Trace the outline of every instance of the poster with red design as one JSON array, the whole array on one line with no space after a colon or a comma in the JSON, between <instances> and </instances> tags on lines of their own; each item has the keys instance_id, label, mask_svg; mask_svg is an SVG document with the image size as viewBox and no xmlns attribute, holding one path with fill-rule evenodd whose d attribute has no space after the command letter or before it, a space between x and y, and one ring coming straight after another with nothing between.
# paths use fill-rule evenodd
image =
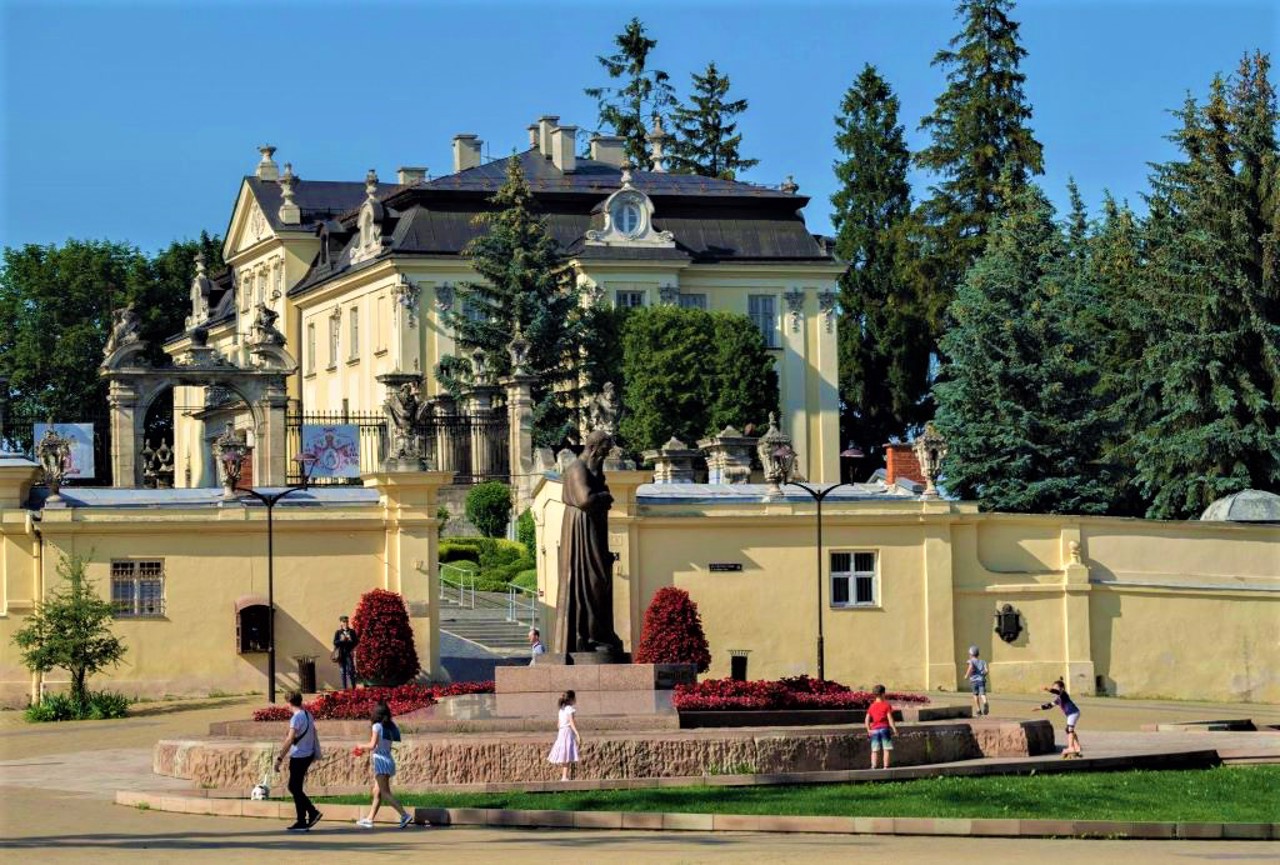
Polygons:
<instances>
[{"instance_id":1,"label":"poster with red design","mask_svg":"<svg viewBox=\"0 0 1280 865\"><path fill-rule=\"evenodd\" d=\"M315 460L311 465L310 475L311 479L326 478L357 478L361 476L359 438L359 426L352 424L337 425L303 425L301 429L302 457Z\"/></svg>"}]
</instances>

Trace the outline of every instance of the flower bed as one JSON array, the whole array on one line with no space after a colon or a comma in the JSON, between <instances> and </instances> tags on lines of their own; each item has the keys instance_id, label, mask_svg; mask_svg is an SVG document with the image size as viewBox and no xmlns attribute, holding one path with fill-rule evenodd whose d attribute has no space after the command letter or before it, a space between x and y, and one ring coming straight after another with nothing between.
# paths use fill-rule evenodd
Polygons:
<instances>
[{"instance_id":1,"label":"flower bed","mask_svg":"<svg viewBox=\"0 0 1280 865\"><path fill-rule=\"evenodd\" d=\"M494 693L494 681L483 681L435 685L406 684L396 687L372 687L325 692L303 706L318 720L359 720L368 719L375 704L380 701L386 701L394 716L403 715L434 704L445 697L479 693ZM273 705L253 711L253 721L282 721L291 718L290 706L285 705Z\"/></svg>"},{"instance_id":2,"label":"flower bed","mask_svg":"<svg viewBox=\"0 0 1280 865\"><path fill-rule=\"evenodd\" d=\"M816 680L805 675L777 680L737 681L730 679L707 680L691 685L677 685L672 703L679 712L805 709L837 709L864 710L876 699L870 691L857 691L837 682ZM885 697L893 704L907 703L924 704L930 700L924 695L901 692L888 692Z\"/></svg>"}]
</instances>

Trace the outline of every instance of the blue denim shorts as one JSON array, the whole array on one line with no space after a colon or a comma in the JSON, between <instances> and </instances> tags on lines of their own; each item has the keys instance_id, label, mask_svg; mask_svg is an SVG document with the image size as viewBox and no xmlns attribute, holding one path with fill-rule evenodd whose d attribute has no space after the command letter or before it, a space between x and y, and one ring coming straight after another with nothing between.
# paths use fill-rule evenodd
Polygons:
<instances>
[{"instance_id":1,"label":"blue denim shorts","mask_svg":"<svg viewBox=\"0 0 1280 865\"><path fill-rule=\"evenodd\" d=\"M873 751L882 750L889 751L893 750L892 732L888 727L871 731L870 735L871 749Z\"/></svg>"}]
</instances>

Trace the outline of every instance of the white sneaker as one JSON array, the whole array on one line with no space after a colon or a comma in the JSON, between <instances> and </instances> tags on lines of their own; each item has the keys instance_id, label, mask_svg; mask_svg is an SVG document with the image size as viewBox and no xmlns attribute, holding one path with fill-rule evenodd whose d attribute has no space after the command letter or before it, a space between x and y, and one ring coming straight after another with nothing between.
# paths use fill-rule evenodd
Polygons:
<instances>
[{"instance_id":1,"label":"white sneaker","mask_svg":"<svg viewBox=\"0 0 1280 865\"><path fill-rule=\"evenodd\" d=\"M358 819L355 821L357 825L363 828L370 829L374 828L374 822L366 817Z\"/></svg>"}]
</instances>

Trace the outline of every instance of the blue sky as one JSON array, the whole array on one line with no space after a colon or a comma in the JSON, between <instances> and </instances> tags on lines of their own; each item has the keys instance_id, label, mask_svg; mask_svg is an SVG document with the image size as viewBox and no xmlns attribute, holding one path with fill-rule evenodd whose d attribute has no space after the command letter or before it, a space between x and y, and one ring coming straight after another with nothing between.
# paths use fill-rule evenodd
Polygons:
<instances>
[{"instance_id":1,"label":"blue sky","mask_svg":"<svg viewBox=\"0 0 1280 865\"><path fill-rule=\"evenodd\" d=\"M813 231L829 231L833 119L842 95L865 62L875 63L899 95L912 149L925 143L916 126L943 87L943 75L929 61L957 30L952 2L771 2L522 3L146 2L0 2L0 244L49 243L72 237L128 240L149 251L205 229L223 234L240 176L252 171L258 143L271 142L302 178L360 180L370 166L389 179L399 165L427 165L436 176L449 171L452 134L477 132L496 157L525 144L525 126L544 112L589 129L596 110L581 88L604 82L595 55L611 51L611 37L636 13L659 43L652 60L686 92L689 74L713 59L752 106L741 122L745 154L762 160L744 179L774 184L790 173L813 200L805 213ZM1045 146L1045 189L1061 203L1067 178L1074 175L1091 207L1107 190L1138 203L1149 162L1170 157L1168 109L1178 106L1188 89L1201 96L1215 72L1230 73L1244 51L1276 46L1280 3L1027 0L1019 5L1034 131ZM918 196L929 178L913 178Z\"/></svg>"}]
</instances>

